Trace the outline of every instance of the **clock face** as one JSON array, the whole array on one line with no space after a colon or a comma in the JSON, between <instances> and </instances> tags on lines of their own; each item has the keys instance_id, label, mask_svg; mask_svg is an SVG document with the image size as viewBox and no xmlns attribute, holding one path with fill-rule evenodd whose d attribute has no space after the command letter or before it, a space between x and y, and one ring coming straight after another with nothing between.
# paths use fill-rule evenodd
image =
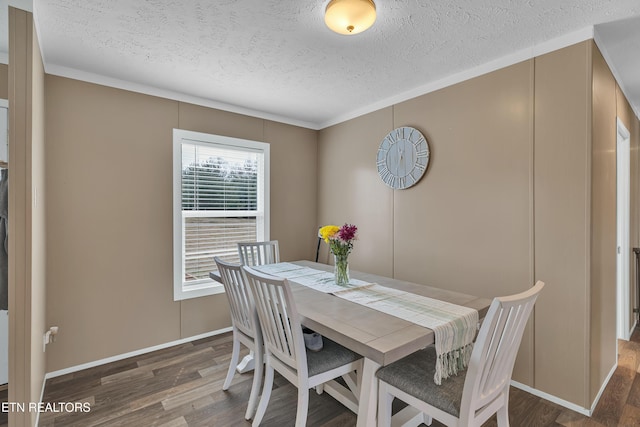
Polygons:
<instances>
[{"instance_id":1,"label":"clock face","mask_svg":"<svg viewBox=\"0 0 640 427\"><path fill-rule=\"evenodd\" d=\"M380 178L384 181L386 185L394 189L406 189L416 184L426 171L429 161L429 149L428 144L424 136L417 129L410 127L400 127L390 132L382 141L378 150L377 157L377 167Z\"/></svg>"}]
</instances>

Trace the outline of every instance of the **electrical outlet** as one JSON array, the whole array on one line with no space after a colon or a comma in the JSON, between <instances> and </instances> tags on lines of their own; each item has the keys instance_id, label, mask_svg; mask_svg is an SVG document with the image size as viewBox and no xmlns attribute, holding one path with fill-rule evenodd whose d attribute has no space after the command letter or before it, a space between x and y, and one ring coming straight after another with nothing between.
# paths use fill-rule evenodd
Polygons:
<instances>
[{"instance_id":1,"label":"electrical outlet","mask_svg":"<svg viewBox=\"0 0 640 427\"><path fill-rule=\"evenodd\" d=\"M50 343L51 342L55 342L55 337L59 331L59 327L57 326L52 326L43 336L43 352L46 352L46 345Z\"/></svg>"}]
</instances>

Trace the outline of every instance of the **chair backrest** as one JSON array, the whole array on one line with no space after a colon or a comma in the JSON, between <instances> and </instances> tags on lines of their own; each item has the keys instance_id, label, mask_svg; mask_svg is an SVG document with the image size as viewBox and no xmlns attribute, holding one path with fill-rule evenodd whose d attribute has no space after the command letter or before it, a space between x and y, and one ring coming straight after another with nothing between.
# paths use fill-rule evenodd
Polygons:
<instances>
[{"instance_id":1,"label":"chair backrest","mask_svg":"<svg viewBox=\"0 0 640 427\"><path fill-rule=\"evenodd\" d=\"M237 265L225 262L216 256L214 259L217 265L229 304L233 325L241 332L250 337L255 338L259 336L260 332L255 306L252 299L250 290L246 284L244 275L241 265Z\"/></svg>"},{"instance_id":2,"label":"chair backrest","mask_svg":"<svg viewBox=\"0 0 640 427\"><path fill-rule=\"evenodd\" d=\"M238 250L240 258L241 265L256 266L275 263L279 263L279 248L277 239L272 241L256 242L244 242L238 243Z\"/></svg>"},{"instance_id":3,"label":"chair backrest","mask_svg":"<svg viewBox=\"0 0 640 427\"><path fill-rule=\"evenodd\" d=\"M494 299L483 322L474 345L465 380L461 404L460 418L463 425L465 420L472 419L476 411L490 403L502 394L509 386L516 357L523 334L524 329L540 292L544 286L544 282L538 281L535 286L524 292L519 294Z\"/></svg>"},{"instance_id":4,"label":"chair backrest","mask_svg":"<svg viewBox=\"0 0 640 427\"><path fill-rule=\"evenodd\" d=\"M295 370L300 377L307 377L308 371L305 347L299 317L287 279L275 277L263 274L249 267L243 266L255 304L263 336L263 343L268 352L289 368Z\"/></svg>"}]
</instances>

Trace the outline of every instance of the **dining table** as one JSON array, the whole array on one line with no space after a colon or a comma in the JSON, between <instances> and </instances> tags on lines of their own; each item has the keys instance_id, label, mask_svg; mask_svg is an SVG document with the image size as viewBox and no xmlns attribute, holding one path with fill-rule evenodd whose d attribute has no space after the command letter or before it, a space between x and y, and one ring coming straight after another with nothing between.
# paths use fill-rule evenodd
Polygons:
<instances>
[{"instance_id":1,"label":"dining table","mask_svg":"<svg viewBox=\"0 0 640 427\"><path fill-rule=\"evenodd\" d=\"M434 343L434 330L409 321L333 295L319 291L296 282L295 277L289 281L301 322L305 326L363 356L364 360L362 372L358 374L359 396L356 395L357 427L376 426L378 388L375 374L380 367L385 366ZM470 308L477 310L480 318L484 317L492 300L454 291L368 273L350 270L350 278L354 279ZM303 260L290 263L317 270L332 272L334 266ZM406 413L393 416L404 419L404 423L420 415L406 408ZM324 390L333 391L331 384L326 384ZM333 396L339 399L334 390Z\"/></svg>"}]
</instances>

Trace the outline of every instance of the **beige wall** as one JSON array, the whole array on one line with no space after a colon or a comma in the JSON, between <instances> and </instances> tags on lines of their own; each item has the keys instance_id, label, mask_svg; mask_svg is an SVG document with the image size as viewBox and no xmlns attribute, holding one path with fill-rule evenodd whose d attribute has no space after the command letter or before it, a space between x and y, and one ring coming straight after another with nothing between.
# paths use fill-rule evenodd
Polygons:
<instances>
[{"instance_id":1,"label":"beige wall","mask_svg":"<svg viewBox=\"0 0 640 427\"><path fill-rule=\"evenodd\" d=\"M352 223L358 226L359 239L350 258L352 268L393 278L393 262L394 242L393 233L394 193L384 185L378 177L375 167L375 153L381 140L392 128L392 108L387 108L323 130L319 133L318 154L318 226L332 224L340 226L345 223ZM327 245L323 243L322 248L326 255ZM328 260L323 256L322 261Z\"/></svg>"},{"instance_id":2,"label":"beige wall","mask_svg":"<svg viewBox=\"0 0 640 427\"><path fill-rule=\"evenodd\" d=\"M319 140L319 218L321 224L351 222L358 225L360 235L352 256L352 267L412 281L488 297L524 290L533 280L531 224L532 148L532 83L533 61L526 62L321 130ZM380 142L388 132L399 126L412 126L422 131L429 142L431 157L427 173L418 185L403 191L392 191L378 177L375 165L375 154ZM533 368L529 351L523 351L516 369L518 381L532 382ZM531 349L532 332L528 329L523 344L524 349ZM500 256L504 262L495 263L495 256Z\"/></svg>"},{"instance_id":3,"label":"beige wall","mask_svg":"<svg viewBox=\"0 0 640 427\"><path fill-rule=\"evenodd\" d=\"M33 71L32 90L32 144L30 156L31 169L28 173L27 187L30 191L32 228L31 233L31 273L31 347L32 351L31 360L31 401L39 401L42 389L45 372L45 355L40 350L44 332L48 328L46 324L46 216L45 143L45 108L44 69L35 27L32 27L32 67ZM31 417L33 422L36 416L35 412Z\"/></svg>"},{"instance_id":4,"label":"beige wall","mask_svg":"<svg viewBox=\"0 0 640 427\"><path fill-rule=\"evenodd\" d=\"M616 229L617 220L616 191L617 182L616 171L616 82L604 59L595 44L591 42L592 56L592 96L591 183L591 278L590 369L590 402L594 400L600 390L600 387L617 361L616 306L616 248L617 244Z\"/></svg>"},{"instance_id":5,"label":"beige wall","mask_svg":"<svg viewBox=\"0 0 640 427\"><path fill-rule=\"evenodd\" d=\"M615 182L612 190L611 173L615 178L615 152L611 154L610 139L598 137L591 146L592 41L587 41L369 114L320 131L318 150L318 224L352 222L360 227L360 237L352 257L352 267L412 281L488 297L519 292L541 279L547 284L523 339L513 379L583 407L590 407L595 389L615 364L615 288L611 297L611 284L615 284L615 260L610 249L615 239ZM374 158L379 143L390 130L402 126L414 126L423 132L430 143L431 163L421 182L406 191L391 191L377 177ZM599 117L592 132L602 135L608 131L599 116L615 111L615 85L595 83L608 104L593 108ZM637 175L637 163L631 172Z\"/></svg>"},{"instance_id":6,"label":"beige wall","mask_svg":"<svg viewBox=\"0 0 640 427\"><path fill-rule=\"evenodd\" d=\"M394 275L402 279L487 297L524 291L533 280L531 224L532 206L530 192L532 173L531 155L533 142L530 130L532 126L532 85L533 61L527 61L397 105L394 111L394 127L409 125L422 129L430 143L431 157L428 172L421 183L408 191L395 191L394 226ZM529 327L523 340L514 376L519 382L530 383L534 374L530 356L531 332ZM494 261L498 256L500 263Z\"/></svg>"},{"instance_id":7,"label":"beige wall","mask_svg":"<svg viewBox=\"0 0 640 427\"><path fill-rule=\"evenodd\" d=\"M45 236L44 141L44 72L33 21L33 14L9 7L9 55L10 61L8 87L12 96L9 100L9 150L11 154L9 172L9 298L9 385L9 402L39 402L45 373L45 359L41 349L42 338L45 328ZM35 424L36 413L10 412L9 425L28 426Z\"/></svg>"},{"instance_id":8,"label":"beige wall","mask_svg":"<svg viewBox=\"0 0 640 427\"><path fill-rule=\"evenodd\" d=\"M52 371L228 327L230 322L225 295L219 295L174 302L172 276L172 129L177 128L269 142L271 147L271 237L280 241L283 261L313 257L316 228L316 132L269 121L53 76L46 76L48 229L47 254L47 321L60 327L59 337L47 352L47 370Z\"/></svg>"},{"instance_id":9,"label":"beige wall","mask_svg":"<svg viewBox=\"0 0 640 427\"><path fill-rule=\"evenodd\" d=\"M8 66L5 64L0 64L0 99L8 99Z\"/></svg>"},{"instance_id":10,"label":"beige wall","mask_svg":"<svg viewBox=\"0 0 640 427\"><path fill-rule=\"evenodd\" d=\"M534 218L535 278L546 282L547 286L536 304L535 337L535 387L539 389L584 407L588 405L586 393L588 377L588 294L589 208L588 171L589 153L588 108L589 102L588 43L581 43L535 59L535 102L534 193L535 213Z\"/></svg>"}]
</instances>

